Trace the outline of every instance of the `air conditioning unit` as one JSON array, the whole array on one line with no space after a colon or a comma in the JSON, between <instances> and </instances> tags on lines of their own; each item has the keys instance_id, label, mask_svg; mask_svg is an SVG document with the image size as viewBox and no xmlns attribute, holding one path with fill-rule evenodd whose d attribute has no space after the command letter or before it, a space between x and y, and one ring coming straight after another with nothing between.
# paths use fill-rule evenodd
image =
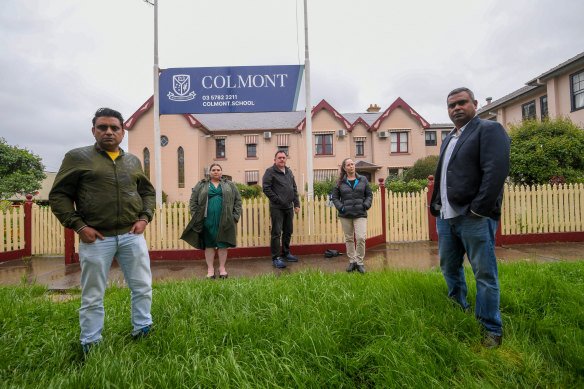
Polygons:
<instances>
[{"instance_id":1,"label":"air conditioning unit","mask_svg":"<svg viewBox=\"0 0 584 389\"><path fill-rule=\"evenodd\" d=\"M204 173L205 175L209 175L210 173L210 169L209 167L205 167L204 169Z\"/></svg>"},{"instance_id":2,"label":"air conditioning unit","mask_svg":"<svg viewBox=\"0 0 584 389\"><path fill-rule=\"evenodd\" d=\"M338 130L338 135L339 137L344 136L346 136L346 130L344 129L340 130Z\"/></svg>"},{"instance_id":3,"label":"air conditioning unit","mask_svg":"<svg viewBox=\"0 0 584 389\"><path fill-rule=\"evenodd\" d=\"M264 132L263 135L264 139L271 139L272 135L272 133L268 131Z\"/></svg>"},{"instance_id":4,"label":"air conditioning unit","mask_svg":"<svg viewBox=\"0 0 584 389\"><path fill-rule=\"evenodd\" d=\"M379 138L388 138L389 134L389 132L387 131L382 131L378 133Z\"/></svg>"}]
</instances>

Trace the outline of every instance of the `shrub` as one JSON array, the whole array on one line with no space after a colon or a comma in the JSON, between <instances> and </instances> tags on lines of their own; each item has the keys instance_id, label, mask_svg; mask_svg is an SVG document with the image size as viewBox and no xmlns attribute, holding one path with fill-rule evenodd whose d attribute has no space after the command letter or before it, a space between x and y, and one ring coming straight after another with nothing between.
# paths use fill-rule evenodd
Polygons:
<instances>
[{"instance_id":1,"label":"shrub","mask_svg":"<svg viewBox=\"0 0 584 389\"><path fill-rule=\"evenodd\" d=\"M423 191L427 187L428 183L428 179L421 179L419 180L411 180L406 182L402 180L398 181L392 181L385 184L386 188L391 191L395 193L415 193Z\"/></svg>"},{"instance_id":2,"label":"shrub","mask_svg":"<svg viewBox=\"0 0 584 389\"><path fill-rule=\"evenodd\" d=\"M325 180L316 182L314 182L313 187L313 191L315 198L318 196L323 197L321 196L326 196L328 199L328 194L332 194L333 192L334 186L336 185L337 179L336 177L330 177Z\"/></svg>"},{"instance_id":3,"label":"shrub","mask_svg":"<svg viewBox=\"0 0 584 389\"><path fill-rule=\"evenodd\" d=\"M514 183L525 185L543 184L564 182L569 183L584 182L584 130L575 125L567 118L561 118L554 120L534 121L526 121L518 126L511 125L509 134L511 139L510 164L510 177Z\"/></svg>"},{"instance_id":4,"label":"shrub","mask_svg":"<svg viewBox=\"0 0 584 389\"><path fill-rule=\"evenodd\" d=\"M407 170L404 174L405 181L416 180L420 180L427 179L429 175L434 175L436 170L439 159L439 155L431 155L426 157L419 159L414 163L413 167Z\"/></svg>"},{"instance_id":5,"label":"shrub","mask_svg":"<svg viewBox=\"0 0 584 389\"><path fill-rule=\"evenodd\" d=\"M255 184L251 186L245 185L246 184L235 183L235 184L240 192L242 198L247 199L256 198L261 196L262 194L262 189L260 185Z\"/></svg>"},{"instance_id":6,"label":"shrub","mask_svg":"<svg viewBox=\"0 0 584 389\"><path fill-rule=\"evenodd\" d=\"M389 174L386 178L384 182L384 185L387 189L388 187L389 183L393 182L404 181L404 175L402 174Z\"/></svg>"}]
</instances>

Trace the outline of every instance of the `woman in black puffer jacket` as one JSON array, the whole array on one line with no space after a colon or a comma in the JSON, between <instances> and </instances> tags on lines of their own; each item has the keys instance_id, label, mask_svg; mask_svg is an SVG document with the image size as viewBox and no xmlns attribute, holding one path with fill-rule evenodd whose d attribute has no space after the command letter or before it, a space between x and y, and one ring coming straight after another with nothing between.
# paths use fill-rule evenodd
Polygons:
<instances>
[{"instance_id":1,"label":"woman in black puffer jacket","mask_svg":"<svg viewBox=\"0 0 584 389\"><path fill-rule=\"evenodd\" d=\"M355 172L355 164L349 157L343 160L340 168L338 181L333 190L332 200L339 213L339 217L345 237L347 254L350 262L347 272L351 272L355 270L365 274L364 262L366 232L367 226L367 210L371 207L372 201L372 190L365 176L360 175Z\"/></svg>"}]
</instances>

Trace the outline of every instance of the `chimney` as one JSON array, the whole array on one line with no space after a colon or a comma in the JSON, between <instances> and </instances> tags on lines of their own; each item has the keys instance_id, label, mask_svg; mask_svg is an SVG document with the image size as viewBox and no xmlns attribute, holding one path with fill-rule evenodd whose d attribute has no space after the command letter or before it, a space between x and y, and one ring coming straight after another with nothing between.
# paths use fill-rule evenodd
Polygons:
<instances>
[{"instance_id":1,"label":"chimney","mask_svg":"<svg viewBox=\"0 0 584 389\"><path fill-rule=\"evenodd\" d=\"M380 111L380 107L376 104L375 105L371 104L370 105L368 109L367 107L367 112L378 112Z\"/></svg>"},{"instance_id":2,"label":"chimney","mask_svg":"<svg viewBox=\"0 0 584 389\"><path fill-rule=\"evenodd\" d=\"M492 97L487 97L486 99L487 105L490 105L492 101Z\"/></svg>"}]
</instances>

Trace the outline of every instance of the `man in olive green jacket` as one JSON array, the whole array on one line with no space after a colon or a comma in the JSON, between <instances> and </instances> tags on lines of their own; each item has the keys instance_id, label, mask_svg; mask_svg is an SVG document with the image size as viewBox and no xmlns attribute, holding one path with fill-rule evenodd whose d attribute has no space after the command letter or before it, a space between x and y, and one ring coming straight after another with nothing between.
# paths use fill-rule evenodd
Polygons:
<instances>
[{"instance_id":1,"label":"man in olive green jacket","mask_svg":"<svg viewBox=\"0 0 584 389\"><path fill-rule=\"evenodd\" d=\"M71 150L66 154L49 195L52 211L64 226L75 230L79 235L79 257L82 271L81 276L82 295L79 316L81 331L80 340L85 354L102 339L104 316L103 301L108 275L114 256L122 269L131 292L133 336L137 338L146 336L152 328L152 318L150 313L152 297L150 259L143 233L147 224L151 221L155 205L155 191L143 172L139 159L118 147L124 137L123 120L121 113L108 108L101 108L94 114L92 132L96 140L94 145Z\"/></svg>"}]
</instances>

